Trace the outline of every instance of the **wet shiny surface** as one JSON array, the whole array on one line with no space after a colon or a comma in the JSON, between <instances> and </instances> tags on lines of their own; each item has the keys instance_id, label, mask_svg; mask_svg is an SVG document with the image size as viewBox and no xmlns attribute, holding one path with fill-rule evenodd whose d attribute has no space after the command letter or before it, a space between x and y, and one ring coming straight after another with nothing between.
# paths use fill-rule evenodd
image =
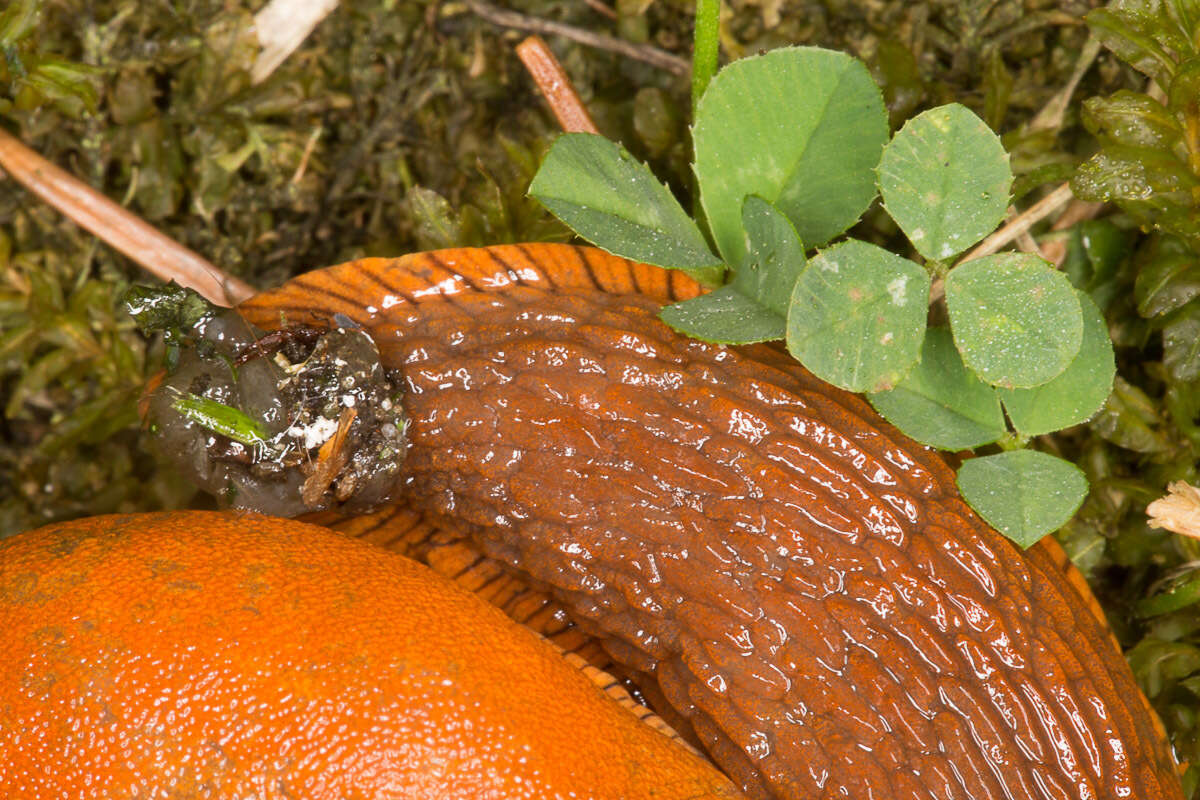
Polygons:
<instances>
[{"instance_id":1,"label":"wet shiny surface","mask_svg":"<svg viewBox=\"0 0 1200 800\"><path fill-rule=\"evenodd\" d=\"M817 381L772 347L723 348L680 338L655 319L659 303L697 290L677 276L566 246L449 251L390 262L375 260L310 274L249 304L251 320L264 325L279 309L305 323L343 312L373 330L387 364L404 370L412 447L405 468L409 503L466 523L484 550L554 593L585 629L602 636L615 659L652 676L725 770L755 794L800 798L1181 798L1172 765L1126 665L1100 623L1042 547L1022 554L973 515L956 495L952 473L938 457L883 424L865 403Z\"/></svg>"},{"instance_id":2,"label":"wet shiny surface","mask_svg":"<svg viewBox=\"0 0 1200 800\"><path fill-rule=\"evenodd\" d=\"M0 798L110 798L312 800L386 800L390 798L731 798L738 794L716 770L608 700L589 678L500 612L411 561L320 528L253 515L181 512L170 514L101 517L48 527L0 543Z\"/></svg>"}]
</instances>

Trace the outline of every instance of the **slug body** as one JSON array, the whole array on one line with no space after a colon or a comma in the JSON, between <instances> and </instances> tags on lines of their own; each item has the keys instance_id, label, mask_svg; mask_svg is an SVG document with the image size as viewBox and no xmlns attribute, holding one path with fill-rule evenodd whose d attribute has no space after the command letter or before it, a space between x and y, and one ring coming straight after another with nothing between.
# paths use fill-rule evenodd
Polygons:
<instances>
[{"instance_id":1,"label":"slug body","mask_svg":"<svg viewBox=\"0 0 1200 800\"><path fill-rule=\"evenodd\" d=\"M711 765L610 701L593 681L550 646L473 595L411 560L315 526L253 514L178 512L95 517L53 525L0 542L0 798L92 800L160 799L352 800L544 798L737 799L741 793Z\"/></svg>"},{"instance_id":2,"label":"slug body","mask_svg":"<svg viewBox=\"0 0 1200 800\"><path fill-rule=\"evenodd\" d=\"M549 591L622 663L652 678L720 765L753 795L795 798L1038 798L1183 798L1171 756L1130 672L1102 623L1045 547L1022 552L979 519L959 498L947 464L882 421L864 401L820 382L771 345L734 348L699 343L670 331L656 316L660 305L701 291L686 277L577 247L537 245L451 251L363 261L311 273L250 301L241 310L257 325L322 322L340 311L372 332L385 364L403 373L410 448L403 470L407 503L467 527L483 550Z\"/></svg>"}]
</instances>

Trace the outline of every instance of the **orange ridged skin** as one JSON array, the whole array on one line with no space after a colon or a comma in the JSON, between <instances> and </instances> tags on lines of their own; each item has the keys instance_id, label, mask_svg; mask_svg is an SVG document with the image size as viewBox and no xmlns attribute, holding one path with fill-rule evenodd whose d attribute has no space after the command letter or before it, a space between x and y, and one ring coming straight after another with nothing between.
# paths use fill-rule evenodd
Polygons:
<instances>
[{"instance_id":1,"label":"orange ridged skin","mask_svg":"<svg viewBox=\"0 0 1200 800\"><path fill-rule=\"evenodd\" d=\"M565 609L547 593L532 589L521 577L484 555L460 524L435 514L426 514L404 504L387 506L370 513L349 517L330 511L307 515L304 520L383 547L416 560L502 610L511 619L541 634L568 655L606 673L625 673L622 666L614 663L597 639L589 636L571 621ZM622 684L607 692L654 726L676 738L690 734L690 725L663 702L654 684L638 679L645 676L633 675L638 694L650 695L657 713L668 715L669 725L645 716L650 712L630 696ZM1068 584L1077 590L1080 600L1112 634L1102 607L1061 546L1049 536L1036 545L1050 556ZM1168 737L1159 717L1151 711L1151 720L1161 741ZM1120 647L1113 635L1114 646Z\"/></svg>"},{"instance_id":2,"label":"orange ridged skin","mask_svg":"<svg viewBox=\"0 0 1200 800\"><path fill-rule=\"evenodd\" d=\"M514 245L360 261L310 273L249 301L242 309L259 326L326 322L338 311L370 329L387 364L403 370L411 447L405 464L407 505L468 527L483 550L552 592L586 630L601 636L615 659L652 677L726 771L756 796L814 798L1182 798L1174 764L1128 668L1105 628L1043 546L1023 553L980 520L961 500L944 460L886 425L865 402L813 378L774 346L714 347L675 334L655 318L659 304L700 292L685 276L568 245Z\"/></svg>"},{"instance_id":3,"label":"orange ridged skin","mask_svg":"<svg viewBox=\"0 0 1200 800\"><path fill-rule=\"evenodd\" d=\"M409 505L389 505L371 512L348 517L331 510L304 515L301 519L380 546L413 559L500 609L511 619L538 633L563 652L564 657L589 672L594 672L605 693L654 728L694 749L701 747L687 722L662 700L654 683L614 662L597 638L584 632L549 593L532 588L527 581L496 560L485 556L461 524L435 514L425 514Z\"/></svg>"},{"instance_id":4,"label":"orange ridged skin","mask_svg":"<svg viewBox=\"0 0 1200 800\"><path fill-rule=\"evenodd\" d=\"M714 768L622 710L548 644L479 599L410 560L319 527L251 514L179 511L167 514L96 517L55 525L0 541L0 797L13 799L252 798L259 800L383 800L393 798L499 798L547 797L734 798L738 792Z\"/></svg>"},{"instance_id":5,"label":"orange ridged skin","mask_svg":"<svg viewBox=\"0 0 1200 800\"><path fill-rule=\"evenodd\" d=\"M534 630L566 652L574 654L601 669L611 669L612 662L595 639L587 635L571 622L565 611L545 593L531 589L526 582L497 562L483 555L462 526L437 515L423 515L416 509L405 506L388 506L370 513L345 518L332 510L303 516L304 521L333 529L404 555L430 567L435 572L499 608L512 619Z\"/></svg>"}]
</instances>

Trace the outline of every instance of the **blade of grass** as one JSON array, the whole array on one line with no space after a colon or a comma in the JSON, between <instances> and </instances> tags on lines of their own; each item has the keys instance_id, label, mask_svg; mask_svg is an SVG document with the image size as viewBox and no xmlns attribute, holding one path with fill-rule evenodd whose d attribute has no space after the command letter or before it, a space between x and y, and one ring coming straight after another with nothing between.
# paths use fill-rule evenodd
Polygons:
<instances>
[{"instance_id":1,"label":"blade of grass","mask_svg":"<svg viewBox=\"0 0 1200 800\"><path fill-rule=\"evenodd\" d=\"M172 408L189 420L206 429L227 437L244 445L251 446L264 443L267 437L265 429L256 421L237 409L192 393L178 393L178 397L172 404Z\"/></svg>"}]
</instances>

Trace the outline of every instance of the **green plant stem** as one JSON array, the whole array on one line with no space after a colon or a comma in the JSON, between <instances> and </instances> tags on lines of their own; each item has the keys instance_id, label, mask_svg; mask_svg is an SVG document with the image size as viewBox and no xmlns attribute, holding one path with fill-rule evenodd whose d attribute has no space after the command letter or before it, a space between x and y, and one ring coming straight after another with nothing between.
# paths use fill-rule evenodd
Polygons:
<instances>
[{"instance_id":1,"label":"green plant stem","mask_svg":"<svg viewBox=\"0 0 1200 800\"><path fill-rule=\"evenodd\" d=\"M1017 432L1011 431L996 442L1002 451L1006 452L1023 449L1030 443L1031 437L1023 435Z\"/></svg>"},{"instance_id":2,"label":"green plant stem","mask_svg":"<svg viewBox=\"0 0 1200 800\"><path fill-rule=\"evenodd\" d=\"M696 110L700 99L718 68L720 0L696 0L693 59L692 64L692 121L696 119ZM715 240L700 200L699 186L693 171L691 177L692 211L709 244L715 248ZM694 277L709 286L720 285L720 274Z\"/></svg>"},{"instance_id":3,"label":"green plant stem","mask_svg":"<svg viewBox=\"0 0 1200 800\"><path fill-rule=\"evenodd\" d=\"M720 0L697 0L695 19L695 31L692 70L692 108L694 120L696 108L700 99L717 69L719 42L719 30Z\"/></svg>"}]
</instances>

